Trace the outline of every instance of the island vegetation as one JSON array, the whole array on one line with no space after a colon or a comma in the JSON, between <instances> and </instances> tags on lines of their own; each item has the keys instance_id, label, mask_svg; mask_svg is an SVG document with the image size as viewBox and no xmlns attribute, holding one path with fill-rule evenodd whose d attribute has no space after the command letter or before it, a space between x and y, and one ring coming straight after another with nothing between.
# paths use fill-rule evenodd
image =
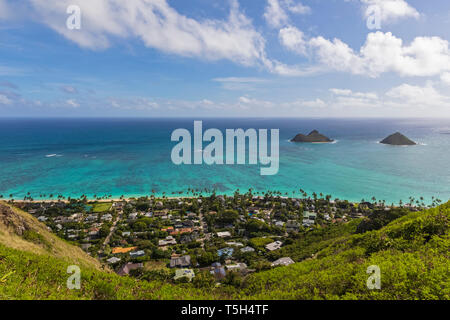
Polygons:
<instances>
[{"instance_id":1,"label":"island vegetation","mask_svg":"<svg viewBox=\"0 0 450 320\"><path fill-rule=\"evenodd\" d=\"M294 137L291 141L293 142L310 143L329 143L334 141L334 140L327 137L320 133L316 130L312 130L308 135L299 134Z\"/></svg>"}]
</instances>

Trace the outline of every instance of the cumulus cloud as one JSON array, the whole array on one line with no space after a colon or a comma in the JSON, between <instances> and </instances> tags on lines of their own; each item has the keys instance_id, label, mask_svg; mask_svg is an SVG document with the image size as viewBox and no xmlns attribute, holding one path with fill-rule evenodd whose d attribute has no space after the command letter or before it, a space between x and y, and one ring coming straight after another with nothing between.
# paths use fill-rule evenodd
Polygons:
<instances>
[{"instance_id":1,"label":"cumulus cloud","mask_svg":"<svg viewBox=\"0 0 450 320\"><path fill-rule=\"evenodd\" d=\"M231 90L254 90L257 85L263 84L268 82L268 80L262 78L248 77L227 77L225 78L216 78L212 81L217 82L221 84L224 89Z\"/></svg>"},{"instance_id":2,"label":"cumulus cloud","mask_svg":"<svg viewBox=\"0 0 450 320\"><path fill-rule=\"evenodd\" d=\"M0 94L0 105L8 105L12 104L12 102L6 95Z\"/></svg>"},{"instance_id":3,"label":"cumulus cloud","mask_svg":"<svg viewBox=\"0 0 450 320\"><path fill-rule=\"evenodd\" d=\"M430 82L423 86L412 85L405 83L390 89L380 95L372 92L355 92L349 89L330 89L333 95L332 99L327 103L333 108L339 108L343 110L358 109L362 111L366 110L374 110L376 114L399 114L405 116L401 112L408 111L408 115L417 114L422 116L439 115L441 116L450 114L450 97L440 93Z\"/></svg>"},{"instance_id":4,"label":"cumulus cloud","mask_svg":"<svg viewBox=\"0 0 450 320\"><path fill-rule=\"evenodd\" d=\"M333 70L347 72L354 74L376 77L384 73L393 72L403 76L438 76L450 70L450 50L448 41L438 37L416 37L409 45L405 45L401 39L396 37L391 33L376 32L368 34L366 41L358 53L340 39L329 40L320 36L305 40L303 32L294 27L290 27L280 30L280 41L287 49L300 54L304 54L308 48L312 51L313 57L321 64Z\"/></svg>"},{"instance_id":5,"label":"cumulus cloud","mask_svg":"<svg viewBox=\"0 0 450 320\"><path fill-rule=\"evenodd\" d=\"M264 13L264 17L266 21L271 27L278 28L286 24L289 20L289 18L286 12L282 7L279 1L277 0L268 0L266 8Z\"/></svg>"},{"instance_id":6,"label":"cumulus cloud","mask_svg":"<svg viewBox=\"0 0 450 320\"><path fill-rule=\"evenodd\" d=\"M372 13L367 9L372 6L379 8L380 18L382 23L388 23L396 21L402 18L419 18L420 16L419 12L404 0L361 0L365 7L365 17L368 18Z\"/></svg>"},{"instance_id":7,"label":"cumulus cloud","mask_svg":"<svg viewBox=\"0 0 450 320\"><path fill-rule=\"evenodd\" d=\"M295 14L310 14L312 10L311 9L310 7L302 4L303 3L292 1L294 0L285 0L284 2L287 7L287 9L291 12Z\"/></svg>"},{"instance_id":8,"label":"cumulus cloud","mask_svg":"<svg viewBox=\"0 0 450 320\"><path fill-rule=\"evenodd\" d=\"M443 73L441 76L441 81L445 84L450 86L450 74L448 71L447 73Z\"/></svg>"},{"instance_id":9,"label":"cumulus cloud","mask_svg":"<svg viewBox=\"0 0 450 320\"><path fill-rule=\"evenodd\" d=\"M335 95L338 96L342 96L358 98L369 99L378 99L378 95L376 93L370 92L353 92L352 90L348 89L339 89L333 88L329 90Z\"/></svg>"},{"instance_id":10,"label":"cumulus cloud","mask_svg":"<svg viewBox=\"0 0 450 320\"><path fill-rule=\"evenodd\" d=\"M390 90L386 94L386 96L394 99L394 103L399 103L410 106L430 107L445 106L450 106L450 98L439 93L430 83L423 87L406 84L403 84Z\"/></svg>"},{"instance_id":11,"label":"cumulus cloud","mask_svg":"<svg viewBox=\"0 0 450 320\"><path fill-rule=\"evenodd\" d=\"M148 47L157 49L168 53L211 60L227 59L245 65L254 65L259 63L264 55L264 39L259 32L255 30L250 19L242 13L236 0L230 0L231 8L227 19L223 20L214 19L196 20L181 14L169 5L166 0L136 0L132 1L110 0L85 1L81 0L63 0L53 1L50 6L48 0L30 0L29 4L32 15L37 21L42 21L51 28L65 37L83 47L98 50L109 48L116 39L134 38L139 39ZM66 10L69 5L77 5L81 7L82 25L80 30L69 30L64 23L61 23L62 17L66 17Z\"/></svg>"},{"instance_id":12,"label":"cumulus cloud","mask_svg":"<svg viewBox=\"0 0 450 320\"><path fill-rule=\"evenodd\" d=\"M279 33L279 37L281 44L290 50L297 53L302 55L306 54L306 49L307 43L304 36L304 33L298 29L294 27L287 27L282 29L281 29Z\"/></svg>"},{"instance_id":13,"label":"cumulus cloud","mask_svg":"<svg viewBox=\"0 0 450 320\"><path fill-rule=\"evenodd\" d=\"M267 0L267 5L264 13L264 17L269 26L275 28L279 28L284 26L289 23L289 17L288 13L299 14L307 14L311 13L311 8L297 1L289 0Z\"/></svg>"},{"instance_id":14,"label":"cumulus cloud","mask_svg":"<svg viewBox=\"0 0 450 320\"><path fill-rule=\"evenodd\" d=\"M66 105L73 108L77 108L81 106L80 105L76 100L72 99L69 99L65 101Z\"/></svg>"}]
</instances>

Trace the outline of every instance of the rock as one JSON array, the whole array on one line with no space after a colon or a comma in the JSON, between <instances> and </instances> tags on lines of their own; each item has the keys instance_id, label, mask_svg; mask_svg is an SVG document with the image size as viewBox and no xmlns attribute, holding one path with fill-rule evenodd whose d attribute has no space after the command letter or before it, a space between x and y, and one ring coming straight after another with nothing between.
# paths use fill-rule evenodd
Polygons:
<instances>
[{"instance_id":1,"label":"rock","mask_svg":"<svg viewBox=\"0 0 450 320\"><path fill-rule=\"evenodd\" d=\"M329 143L335 141L321 134L316 130L313 130L312 132L307 135L299 134L290 141L294 142L311 143Z\"/></svg>"},{"instance_id":2,"label":"rock","mask_svg":"<svg viewBox=\"0 0 450 320\"><path fill-rule=\"evenodd\" d=\"M416 145L416 143L408 138L402 134L398 132L395 133L389 136L380 142L380 143L389 145L404 146L412 145Z\"/></svg>"}]
</instances>

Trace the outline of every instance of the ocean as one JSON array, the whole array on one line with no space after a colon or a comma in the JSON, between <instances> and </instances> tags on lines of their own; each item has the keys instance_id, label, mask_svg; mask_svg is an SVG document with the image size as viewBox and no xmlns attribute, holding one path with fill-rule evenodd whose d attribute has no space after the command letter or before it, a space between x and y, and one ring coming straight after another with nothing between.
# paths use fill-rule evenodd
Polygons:
<instances>
[{"instance_id":1,"label":"ocean","mask_svg":"<svg viewBox=\"0 0 450 320\"><path fill-rule=\"evenodd\" d=\"M177 194L187 195L188 189L213 190L221 194L232 194L238 189L243 193L252 188L255 192L278 191L289 196L298 196L301 188L309 194L314 192L352 201L369 200L373 197L388 203L408 202L410 196L417 198L424 197L428 204L433 196L447 202L450 198L450 119L268 119L264 118L240 119L184 119L0 119L0 194L7 198L12 194L15 199L21 199L29 193L34 199L49 198L49 194L76 197L84 195L88 197L110 195L114 198L122 196L131 197L151 194L173 196ZM177 144L171 141L171 132L179 127L193 130L193 120L203 120L204 131L209 128L228 129L280 129L280 161L278 175L261 177L259 165L174 165L171 160L171 150ZM315 129L337 141L330 144L297 144L289 141L298 133L308 133ZM398 130L420 144L410 147L399 147L383 145L377 142Z\"/></svg>"}]
</instances>

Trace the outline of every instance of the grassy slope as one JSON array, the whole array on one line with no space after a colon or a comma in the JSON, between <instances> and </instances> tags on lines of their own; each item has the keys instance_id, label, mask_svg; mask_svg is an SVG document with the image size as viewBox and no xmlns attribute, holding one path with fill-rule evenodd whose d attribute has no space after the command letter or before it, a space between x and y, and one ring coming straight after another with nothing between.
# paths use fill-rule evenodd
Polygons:
<instances>
[{"instance_id":1,"label":"grassy slope","mask_svg":"<svg viewBox=\"0 0 450 320\"><path fill-rule=\"evenodd\" d=\"M449 234L450 212L450 202L438 208L432 209L425 212L413 213L396 220L379 230L334 239L318 251L315 259L311 259L286 267L282 267L253 275L245 284L241 296L245 298L260 299L450 299L450 241ZM381 290L368 290L366 284L369 275L365 272L370 265L378 265L381 270Z\"/></svg>"},{"instance_id":2,"label":"grassy slope","mask_svg":"<svg viewBox=\"0 0 450 320\"><path fill-rule=\"evenodd\" d=\"M152 282L140 281L127 277L120 277L109 270L103 269L97 260L86 254L80 249L60 239L48 231L45 226L28 214L12 207L12 215L10 211L5 222L5 215L0 213L0 299L204 299L225 298L227 297L212 290L195 289L189 285L178 285L166 284L158 281ZM66 286L66 282L69 276L66 272L69 265L78 265L81 269L81 290L69 290ZM28 229L19 235L17 230ZM8 207L5 203L0 203L3 208Z\"/></svg>"}]
</instances>

